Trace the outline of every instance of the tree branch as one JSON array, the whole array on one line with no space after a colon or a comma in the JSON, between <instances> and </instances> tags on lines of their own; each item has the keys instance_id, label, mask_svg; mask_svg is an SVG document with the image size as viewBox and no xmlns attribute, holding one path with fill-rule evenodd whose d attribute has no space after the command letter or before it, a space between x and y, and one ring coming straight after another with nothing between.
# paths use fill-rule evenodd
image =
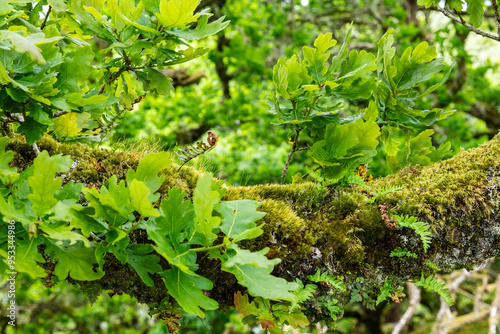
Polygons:
<instances>
[{"instance_id":1,"label":"tree branch","mask_svg":"<svg viewBox=\"0 0 500 334\"><path fill-rule=\"evenodd\" d=\"M477 148L462 152L450 159L427 167L411 166L391 176L368 182L369 188L339 188L332 192L325 190L319 191L316 185L308 182L289 185L261 185L250 187L228 187L223 200L252 199L262 203L259 209L267 214L258 222L263 225L264 234L241 246L256 249L269 248L268 257L283 260L274 268L273 275L292 281L299 279L305 284L310 282L307 277L319 270L336 276L343 275L348 289L344 292L325 285L319 286L317 298L323 296L338 299L340 304L347 304L356 278L363 277L363 292L375 300L385 279L390 279L395 286L431 273L426 263L430 262L443 270L470 267L500 253L500 134L493 139ZM47 150L49 154L70 153L82 166L67 173L67 179L103 183L112 175L124 175L128 166L137 166L139 156L125 152L109 152L79 145L77 149L69 144L60 144L44 136L37 144L41 150ZM99 293L99 289L128 293L142 303L158 303L169 294L160 275L152 274L154 287L147 287L135 271L108 252L104 265L105 276L93 282L69 280L84 290ZM207 296L218 301L221 307L233 307L233 294L244 289L231 274L222 271L216 262L199 257L197 274L212 280L214 288L206 292ZM389 215L411 215L431 225L432 243L425 254L419 236L410 229L391 230L386 227L377 208L381 203L387 206ZM188 166L178 172L176 163L164 171L166 178L160 192L165 195L172 186L180 187L181 191L192 194L200 172ZM7 148L16 152L14 159L17 168L26 168L33 157L30 149L19 136L12 139ZM329 319L330 313L315 308L313 304L304 303L305 311L311 323ZM381 196L372 204L366 200L379 189L388 186L402 186L402 190ZM87 172L93 165L91 160L105 157L108 163L106 171L101 174ZM402 259L388 256L397 247L408 248L419 257ZM144 230L138 229L130 236L135 243L150 243ZM164 262L163 269L169 269Z\"/></svg>"},{"instance_id":2,"label":"tree branch","mask_svg":"<svg viewBox=\"0 0 500 334\"><path fill-rule=\"evenodd\" d=\"M488 33L476 28L470 24L464 21L463 18L458 18L443 8L438 6L435 6L438 11L439 11L452 20L461 24L477 34L482 36L488 38L498 41L500 41L500 36L496 36L492 34ZM461 14L458 15L461 17Z\"/></svg>"}]
</instances>

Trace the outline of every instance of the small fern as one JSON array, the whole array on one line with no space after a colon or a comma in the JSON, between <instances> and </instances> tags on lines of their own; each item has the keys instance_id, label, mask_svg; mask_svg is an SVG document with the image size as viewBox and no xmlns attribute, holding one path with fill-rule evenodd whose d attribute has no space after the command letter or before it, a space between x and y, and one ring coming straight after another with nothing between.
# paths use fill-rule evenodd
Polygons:
<instances>
[{"instance_id":1,"label":"small fern","mask_svg":"<svg viewBox=\"0 0 500 334\"><path fill-rule=\"evenodd\" d=\"M421 287L425 289L433 291L439 294L448 305L453 306L453 301L451 295L445 287L445 283L438 281L438 279L432 275L424 279L424 274L422 273L420 280L414 283L416 287Z\"/></svg>"},{"instance_id":2,"label":"small fern","mask_svg":"<svg viewBox=\"0 0 500 334\"><path fill-rule=\"evenodd\" d=\"M384 285L380 287L380 294L378 294L377 298L376 305L378 305L382 302L386 300L392 296L392 289L393 291L392 285L392 281L386 278L384 282Z\"/></svg>"},{"instance_id":3,"label":"small fern","mask_svg":"<svg viewBox=\"0 0 500 334\"><path fill-rule=\"evenodd\" d=\"M179 168L179 170L189 161L195 158L212 150L217 144L219 136L216 136L213 131L208 131L207 141L208 145L202 141L196 143L196 147L193 145L188 145L187 147L176 150L177 158L184 162Z\"/></svg>"},{"instance_id":4,"label":"small fern","mask_svg":"<svg viewBox=\"0 0 500 334\"><path fill-rule=\"evenodd\" d=\"M441 270L438 266L433 263L429 261L427 261L426 260L425 265L428 267L436 271L441 271Z\"/></svg>"},{"instance_id":5,"label":"small fern","mask_svg":"<svg viewBox=\"0 0 500 334\"><path fill-rule=\"evenodd\" d=\"M320 273L320 269L318 269L314 275L309 275L308 277L311 281L318 282L324 282L329 284L333 287L342 291L346 291L346 287L342 282L342 278L340 277L335 277L331 275L329 275L327 271L326 271L321 274Z\"/></svg>"},{"instance_id":6,"label":"small fern","mask_svg":"<svg viewBox=\"0 0 500 334\"><path fill-rule=\"evenodd\" d=\"M394 215L393 217L395 218L399 228L405 227L413 229L420 237L424 248L424 252L427 251L431 243L431 237L432 233L428 231L430 225L426 223L422 222L417 222L417 217L409 216L402 216Z\"/></svg>"},{"instance_id":7,"label":"small fern","mask_svg":"<svg viewBox=\"0 0 500 334\"><path fill-rule=\"evenodd\" d=\"M292 312L295 310L300 308L300 304L310 299L316 293L317 287L316 285L312 284L307 284L305 287L304 284L298 279L295 281L299 286L300 287L293 292L294 296L294 297L291 301L291 303L289 311Z\"/></svg>"},{"instance_id":8,"label":"small fern","mask_svg":"<svg viewBox=\"0 0 500 334\"><path fill-rule=\"evenodd\" d=\"M378 189L377 193L371 198L366 201L369 203L374 203L376 199L377 199L382 196L390 193L398 191L403 189L405 187L399 186L386 186L379 189Z\"/></svg>"},{"instance_id":9,"label":"small fern","mask_svg":"<svg viewBox=\"0 0 500 334\"><path fill-rule=\"evenodd\" d=\"M417 254L410 252L407 248L401 249L403 248L399 247L398 248L394 250L390 253L390 257L404 257L404 256L417 258Z\"/></svg>"},{"instance_id":10,"label":"small fern","mask_svg":"<svg viewBox=\"0 0 500 334\"><path fill-rule=\"evenodd\" d=\"M120 108L114 105L114 112L111 110L104 112L100 118L96 121L99 125L97 129L101 130L101 134L102 133L106 134L113 128L117 126L125 117L127 113L127 109L125 108L120 110Z\"/></svg>"}]
</instances>

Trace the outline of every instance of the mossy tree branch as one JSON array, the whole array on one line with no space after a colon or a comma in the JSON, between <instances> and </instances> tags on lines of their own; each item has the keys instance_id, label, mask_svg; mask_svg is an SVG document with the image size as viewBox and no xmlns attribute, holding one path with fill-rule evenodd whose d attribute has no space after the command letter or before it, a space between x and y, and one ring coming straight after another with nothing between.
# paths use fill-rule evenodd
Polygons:
<instances>
[{"instance_id":1,"label":"mossy tree branch","mask_svg":"<svg viewBox=\"0 0 500 334\"><path fill-rule=\"evenodd\" d=\"M267 256L283 259L275 268L274 275L285 278L290 281L300 278L305 284L308 276L320 269L334 275L343 275L348 288L346 292L333 291L334 297L347 304L356 278L363 277L363 289L375 297L385 279L389 278L396 284L402 284L420 276L422 272L427 275L433 272L426 263L430 263L444 270L470 268L484 260L500 253L500 134L493 139L477 148L461 152L451 159L426 167L409 167L396 174L370 182L370 188L339 189L334 192L319 192L315 184L309 182L290 185L261 185L249 187L228 187L224 200L251 199L261 201L263 205L258 209L268 214L260 221L264 224L264 235L243 245L251 250L259 250L268 246L271 250ZM113 174L122 177L129 168L136 168L142 153L137 151L111 153L101 150L94 150L82 145L63 145L43 137L39 142L40 150L48 150L50 154L70 154L80 162L65 179L91 183L104 183ZM74 282L91 295L96 295L102 290L129 293L144 303L158 302L168 296L160 275L153 275L155 287L147 287L135 272L108 253L104 268L107 274L97 282ZM232 306L234 292L245 289L238 285L234 277L222 271L215 262L201 259L198 273L212 280L214 288L206 293L224 306ZM379 204L386 204L390 214L412 215L431 225L433 233L429 250L425 254L419 238L411 229L391 230L385 226L378 208ZM179 169L174 163L165 172L167 177L160 190L164 194L175 185L191 197L200 172L191 168ZM14 162L17 167L24 168L30 164L34 157L31 147L14 138L7 148L16 152ZM382 196L370 204L367 199L383 186L403 186L402 190ZM419 255L417 259L389 257L391 251L399 247L406 248ZM306 313L312 322L329 317L306 304ZM132 236L132 242L148 242L144 231L138 229ZM329 294L331 288L320 286L320 295ZM92 161L101 161L98 168Z\"/></svg>"}]
</instances>

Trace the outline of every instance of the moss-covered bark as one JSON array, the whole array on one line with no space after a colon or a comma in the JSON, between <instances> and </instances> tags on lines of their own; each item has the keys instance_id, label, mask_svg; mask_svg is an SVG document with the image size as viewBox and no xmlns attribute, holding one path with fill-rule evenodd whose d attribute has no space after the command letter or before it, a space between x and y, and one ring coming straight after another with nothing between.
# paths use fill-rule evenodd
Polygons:
<instances>
[{"instance_id":1,"label":"moss-covered bark","mask_svg":"<svg viewBox=\"0 0 500 334\"><path fill-rule=\"evenodd\" d=\"M451 159L427 167L411 166L394 175L369 182L369 188L354 188L318 191L314 183L305 183L290 185L261 185L250 187L229 187L223 200L252 199L263 202L259 210L268 213L262 220L265 232L262 236L244 245L256 251L268 246L271 250L269 256L283 259L273 273L290 281L297 279L307 282L307 277L318 270L344 276L349 291L342 293L326 285L320 285L320 293L306 305L308 318L313 321L329 317L328 313L321 303L334 297L346 304L357 291L366 292L362 301L371 307L385 279L391 279L395 285L434 271L436 266L443 270L472 267L479 262L500 252L500 134L476 149L461 152ZM87 184L103 184L113 174L123 178L128 168L135 168L143 153L139 149L128 152L112 152L79 145L61 145L45 137L38 144L40 150L48 150L50 154L69 154L78 161L77 166L65 176L67 180L77 180ZM135 272L108 254L105 266L106 275L98 282L78 282L92 296L102 290L127 293L146 303L158 302L168 296L160 277L156 275L154 288L146 287ZM232 306L235 291L244 290L231 275L220 271L216 262L200 260L199 274L214 281L214 289L206 293L224 306ZM380 205L385 207L389 215L412 215L432 226L432 244L425 254L419 237L411 229L391 230L383 221ZM162 194L175 185L191 196L200 172L187 166L179 170L175 164L165 170L167 177L161 189ZM34 158L31 148L18 139L13 139L8 148L17 152L13 164L24 169ZM382 186L403 186L402 190L379 197L372 204L367 201ZM400 258L388 256L397 247L406 248L419 256ZM138 231L134 239L145 243L147 238Z\"/></svg>"}]
</instances>

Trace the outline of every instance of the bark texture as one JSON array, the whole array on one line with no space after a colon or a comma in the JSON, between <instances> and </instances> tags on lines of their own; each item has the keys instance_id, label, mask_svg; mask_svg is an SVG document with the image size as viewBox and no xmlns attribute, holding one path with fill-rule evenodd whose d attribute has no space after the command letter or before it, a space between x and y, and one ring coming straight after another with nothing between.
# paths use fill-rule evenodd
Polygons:
<instances>
[{"instance_id":1,"label":"bark texture","mask_svg":"<svg viewBox=\"0 0 500 334\"><path fill-rule=\"evenodd\" d=\"M453 158L427 167L413 166L405 168L397 174L369 182L369 188L329 189L318 191L315 183L304 183L289 185L261 185L250 187L228 187L224 200L249 199L261 201L263 205L258 209L268 214L261 220L264 230L263 236L242 244L251 250L259 250L268 246L271 250L268 255L283 260L275 268L273 274L291 281L297 278L308 284L307 276L315 273L319 269L343 277L347 287L347 292L338 291L327 284L319 286L319 294L307 304L305 312L311 321L326 319L330 315L316 303L321 298L336 298L344 305L359 291L363 291L362 302L368 306L374 306L376 298L385 279L393 280L393 286L432 274L437 266L442 270L470 268L484 260L500 253L500 134L490 141L475 149L460 152ZM128 168L136 168L139 159L144 154L143 150L132 150L125 152L110 152L100 149L91 149L82 145L62 145L44 137L38 144L40 150L48 150L50 154L70 154L79 164L66 176L66 180L80 181L86 184L102 184L113 174L123 178ZM144 286L138 275L126 265L122 265L109 253L104 268L107 274L97 282L73 282L93 298L103 291L115 293L128 293L144 303L159 302L168 295L160 276L154 274L155 288ZM206 292L223 306L233 306L233 296L236 291L244 291L233 276L220 270L220 264L200 257L198 273L213 281L214 289ZM412 215L432 226L432 243L425 253L419 237L412 229L389 229L385 223L381 211L387 211L388 215ZM167 177L160 190L164 194L175 185L191 197L200 171L186 167L177 172L178 166L174 164L165 171ZM7 148L16 152L13 164L23 169L30 164L34 157L31 147L14 138ZM402 190L384 195L369 204L369 200L383 186L402 186ZM399 247L406 248L419 256L404 258L390 257L391 251ZM138 230L131 241L148 242L144 231ZM168 264L159 262L166 268Z\"/></svg>"}]
</instances>

